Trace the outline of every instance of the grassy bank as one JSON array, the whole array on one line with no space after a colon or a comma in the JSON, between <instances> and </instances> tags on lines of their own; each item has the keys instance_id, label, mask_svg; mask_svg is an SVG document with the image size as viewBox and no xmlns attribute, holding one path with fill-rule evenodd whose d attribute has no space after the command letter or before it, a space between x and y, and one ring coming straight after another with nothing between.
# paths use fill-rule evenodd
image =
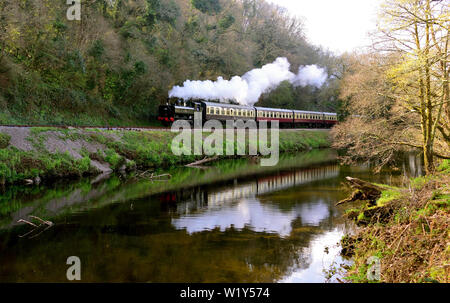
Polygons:
<instances>
[{"instance_id":1,"label":"grassy bank","mask_svg":"<svg viewBox=\"0 0 450 303\"><path fill-rule=\"evenodd\" d=\"M380 282L449 282L450 272L450 244L449 240L450 232L449 228L450 218L450 161L443 162L435 174L429 176L410 179L409 188L397 188L385 186L382 195L375 206L364 205L358 209L351 209L347 211L347 215L355 220L361 228L355 236L346 236L342 239L343 253L348 256L353 258L354 264L347 272L347 280L354 282L368 282L367 273L369 266L367 262L373 255L381 260Z\"/></svg>"},{"instance_id":2,"label":"grassy bank","mask_svg":"<svg viewBox=\"0 0 450 303\"><path fill-rule=\"evenodd\" d=\"M177 134L169 132L157 131L111 131L94 129L90 130L43 128L31 128L27 129L1 128L0 133L0 183L6 184L23 182L25 180L36 182L42 180L69 177L76 177L108 171L140 169L145 170L155 168L163 168L186 164L203 158L205 156L185 155L178 156L173 154L171 148L172 140ZM280 131L280 152L290 152L329 147L328 131L310 131L300 130L298 131ZM210 136L204 132L203 138ZM227 143L225 139L223 143L224 149Z\"/></svg>"}]
</instances>

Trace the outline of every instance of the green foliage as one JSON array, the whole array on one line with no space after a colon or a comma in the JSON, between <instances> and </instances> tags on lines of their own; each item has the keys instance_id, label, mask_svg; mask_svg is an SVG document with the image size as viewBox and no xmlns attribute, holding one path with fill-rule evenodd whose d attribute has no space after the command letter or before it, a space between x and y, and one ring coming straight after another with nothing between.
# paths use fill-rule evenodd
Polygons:
<instances>
[{"instance_id":1,"label":"green foliage","mask_svg":"<svg viewBox=\"0 0 450 303\"><path fill-rule=\"evenodd\" d=\"M9 146L10 141L11 137L10 135L0 132L0 149L3 149Z\"/></svg>"},{"instance_id":2,"label":"green foliage","mask_svg":"<svg viewBox=\"0 0 450 303\"><path fill-rule=\"evenodd\" d=\"M110 164L111 169L116 170L120 168L124 163L125 165L125 159L112 149L108 149L105 151L105 155L104 160Z\"/></svg>"},{"instance_id":3,"label":"green foliage","mask_svg":"<svg viewBox=\"0 0 450 303\"><path fill-rule=\"evenodd\" d=\"M383 206L387 204L387 203L400 198L402 195L402 193L396 190L383 190L382 193L381 197L377 200L377 206Z\"/></svg>"},{"instance_id":4,"label":"green foliage","mask_svg":"<svg viewBox=\"0 0 450 303\"><path fill-rule=\"evenodd\" d=\"M445 161L444 159L440 165L439 164L438 171L446 173L450 173L450 160L446 159Z\"/></svg>"},{"instance_id":5,"label":"green foliage","mask_svg":"<svg viewBox=\"0 0 450 303\"><path fill-rule=\"evenodd\" d=\"M88 54L98 60L99 59L103 56L105 51L103 41L101 40L95 40L91 48L89 49Z\"/></svg>"},{"instance_id":6,"label":"green foliage","mask_svg":"<svg viewBox=\"0 0 450 303\"><path fill-rule=\"evenodd\" d=\"M11 148L6 149L0 149L0 183L14 183L26 179L31 179L38 176L46 178L55 178L76 176L77 177L84 175L91 172L90 161L89 157L84 157L80 159L75 159L67 153L58 153L52 154L46 153L26 152Z\"/></svg>"},{"instance_id":7,"label":"green foliage","mask_svg":"<svg viewBox=\"0 0 450 303\"><path fill-rule=\"evenodd\" d=\"M220 12L222 8L221 7L219 0L191 0L192 5L203 13L212 15Z\"/></svg>"},{"instance_id":8,"label":"green foliage","mask_svg":"<svg viewBox=\"0 0 450 303\"><path fill-rule=\"evenodd\" d=\"M221 19L220 19L218 23L219 27L225 30L226 29L227 29L234 24L235 20L234 16L230 15L227 15Z\"/></svg>"},{"instance_id":9,"label":"green foliage","mask_svg":"<svg viewBox=\"0 0 450 303\"><path fill-rule=\"evenodd\" d=\"M188 79L214 79L218 76L229 78L235 75L241 75L253 68L269 63L278 56L288 56L293 66L314 63L327 64L330 56L309 44L303 38L299 23L294 19L287 18L275 7L268 4L258 6L258 12L253 11L256 6L240 5L230 2L223 13L220 0L192 0L193 11L181 0L146 0L142 1L116 1L112 7L104 1L95 1L84 9L90 20L99 20L82 26L84 39L80 40L76 23L65 21L66 5L55 1L47 3L48 8L39 14L32 14L32 9L24 10L20 1L9 1L2 4L5 10L0 10L0 21L6 26L0 26L0 55L2 59L0 71L0 123L7 123L73 125L110 125L117 124L150 125L158 123L154 119L159 104L166 100L169 88ZM265 105L312 109L331 108L327 102L339 93L331 89L322 95L326 102L320 101L319 92L314 90L297 90L284 83L277 91L262 98ZM4 12L21 10L23 15L8 14ZM12 28L6 24L16 24Z\"/></svg>"},{"instance_id":10,"label":"green foliage","mask_svg":"<svg viewBox=\"0 0 450 303\"><path fill-rule=\"evenodd\" d=\"M412 178L410 181L412 187L419 190L423 188L423 186L424 186L431 180L432 176L420 176L422 177Z\"/></svg>"}]
</instances>

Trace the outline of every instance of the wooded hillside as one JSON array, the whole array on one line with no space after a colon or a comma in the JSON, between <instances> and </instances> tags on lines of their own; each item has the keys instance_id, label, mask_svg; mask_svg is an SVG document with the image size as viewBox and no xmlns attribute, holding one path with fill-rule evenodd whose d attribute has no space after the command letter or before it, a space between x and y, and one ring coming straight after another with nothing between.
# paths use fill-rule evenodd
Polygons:
<instances>
[{"instance_id":1,"label":"wooded hillside","mask_svg":"<svg viewBox=\"0 0 450 303\"><path fill-rule=\"evenodd\" d=\"M336 76L320 90L312 87L294 88L287 82L270 94L262 97L260 104L267 106L334 111L338 105L338 64L334 57L307 42L301 20L294 18L285 11L262 0L115 0L82 0L81 21L69 21L66 17L68 6L65 1L43 0L2 0L0 4L0 123L81 124L87 125L118 124L148 124L156 113L157 106L166 99L171 86L181 84L187 79L215 79L219 76L226 78L236 75L241 75L251 69L271 62L279 56L287 57L292 64L291 70L296 71L300 65L317 64L326 67L330 75Z\"/></svg>"}]
</instances>

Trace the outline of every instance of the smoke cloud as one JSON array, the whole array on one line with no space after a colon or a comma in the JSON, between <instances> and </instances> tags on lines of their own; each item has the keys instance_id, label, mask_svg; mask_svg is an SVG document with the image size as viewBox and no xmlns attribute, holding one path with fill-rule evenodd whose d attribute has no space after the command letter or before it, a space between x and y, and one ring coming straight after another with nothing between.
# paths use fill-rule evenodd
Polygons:
<instances>
[{"instance_id":1,"label":"smoke cloud","mask_svg":"<svg viewBox=\"0 0 450 303\"><path fill-rule=\"evenodd\" d=\"M299 73L296 75L289 70L290 64L286 58L280 57L272 63L265 65L261 68L252 70L241 76L234 76L230 80L226 80L220 77L215 81L208 80L204 81L196 80L188 80L183 83L183 86L174 86L169 93L169 97L177 97L185 100L192 99L218 100L221 102L227 102L233 100L243 105L252 105L256 103L261 95L270 91L279 86L281 82L288 80L295 86L305 86L310 85L320 88L327 79L327 74L325 70L314 65L302 66L299 69Z\"/></svg>"},{"instance_id":2,"label":"smoke cloud","mask_svg":"<svg viewBox=\"0 0 450 303\"><path fill-rule=\"evenodd\" d=\"M319 88L324 84L328 77L328 76L324 69L319 67L315 65L309 65L307 66L301 66L298 73L295 78L291 82L295 85L304 87L309 85Z\"/></svg>"}]
</instances>

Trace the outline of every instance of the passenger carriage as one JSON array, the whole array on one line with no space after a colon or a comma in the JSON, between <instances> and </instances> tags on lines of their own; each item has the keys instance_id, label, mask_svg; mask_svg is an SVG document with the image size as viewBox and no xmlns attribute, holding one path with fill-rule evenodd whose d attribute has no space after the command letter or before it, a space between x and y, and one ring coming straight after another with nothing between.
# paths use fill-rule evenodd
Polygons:
<instances>
[{"instance_id":1,"label":"passenger carriage","mask_svg":"<svg viewBox=\"0 0 450 303\"><path fill-rule=\"evenodd\" d=\"M267 121L279 121L281 127L285 127L330 128L338 122L337 113L295 110L271 108L247 106L237 104L229 103L209 102L201 100L192 100L186 101L175 99L175 101L160 106L158 119L165 125L169 125L176 120L186 120L193 122L194 116L197 111L201 114L203 122L210 120L216 120L224 122L230 120L234 121L241 120L245 122L250 120L258 122Z\"/></svg>"}]
</instances>

